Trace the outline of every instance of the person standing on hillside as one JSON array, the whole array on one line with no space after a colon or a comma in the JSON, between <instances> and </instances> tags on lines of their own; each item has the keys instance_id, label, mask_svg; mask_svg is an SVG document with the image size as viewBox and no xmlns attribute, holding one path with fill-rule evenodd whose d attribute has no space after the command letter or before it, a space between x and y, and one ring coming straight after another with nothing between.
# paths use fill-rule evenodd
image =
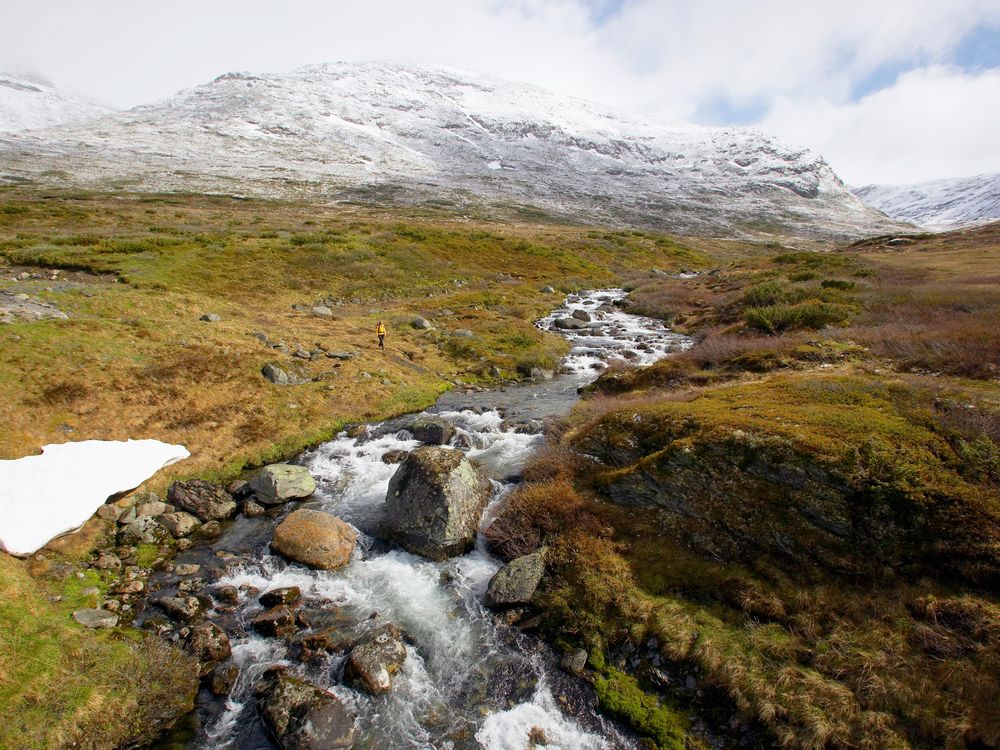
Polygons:
<instances>
[{"instance_id":1,"label":"person standing on hillside","mask_svg":"<svg viewBox=\"0 0 1000 750\"><path fill-rule=\"evenodd\" d=\"M379 320L376 327L376 333L378 338L379 344L379 348L384 351L384 340L386 333L386 327L382 320Z\"/></svg>"}]
</instances>

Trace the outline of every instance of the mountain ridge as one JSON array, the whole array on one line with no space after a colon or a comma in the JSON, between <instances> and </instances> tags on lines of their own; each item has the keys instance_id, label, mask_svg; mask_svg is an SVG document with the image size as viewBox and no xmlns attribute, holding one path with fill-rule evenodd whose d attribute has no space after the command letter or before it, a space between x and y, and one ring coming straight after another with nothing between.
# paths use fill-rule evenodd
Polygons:
<instances>
[{"instance_id":1,"label":"mountain ridge","mask_svg":"<svg viewBox=\"0 0 1000 750\"><path fill-rule=\"evenodd\" d=\"M86 125L66 125L40 132L0 135L0 151L7 164L0 182L37 181L43 172L60 171L68 184L146 191L193 191L270 196L405 203L444 202L460 207L481 202L532 206L562 219L647 227L697 234L792 234L852 237L899 230L901 226L869 208L851 194L822 157L752 130L665 124L528 85L442 67L375 63L324 63L281 74L228 73L166 99L107 116Z\"/></svg>"},{"instance_id":2,"label":"mountain ridge","mask_svg":"<svg viewBox=\"0 0 1000 750\"><path fill-rule=\"evenodd\" d=\"M113 112L111 108L80 98L66 94L55 87L52 83L37 75L0 71L0 133L6 133L47 128L77 121L95 118Z\"/></svg>"},{"instance_id":3,"label":"mountain ridge","mask_svg":"<svg viewBox=\"0 0 1000 750\"><path fill-rule=\"evenodd\" d=\"M902 185L887 185L873 184L851 187L852 192L870 205L899 220L912 222L927 229L943 230L956 229L1000 220L1000 171L968 177L940 179L926 182Z\"/></svg>"}]
</instances>

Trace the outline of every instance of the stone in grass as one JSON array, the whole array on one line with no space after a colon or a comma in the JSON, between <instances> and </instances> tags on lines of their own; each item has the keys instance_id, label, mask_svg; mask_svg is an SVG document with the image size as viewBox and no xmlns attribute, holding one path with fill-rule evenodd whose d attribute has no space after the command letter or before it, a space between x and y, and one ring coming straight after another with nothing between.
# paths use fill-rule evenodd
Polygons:
<instances>
[{"instance_id":1,"label":"stone in grass","mask_svg":"<svg viewBox=\"0 0 1000 750\"><path fill-rule=\"evenodd\" d=\"M485 598L486 604L491 607L502 607L529 604L544 574L544 564L545 548L533 553L514 559L495 574L489 582Z\"/></svg>"},{"instance_id":2,"label":"stone in grass","mask_svg":"<svg viewBox=\"0 0 1000 750\"><path fill-rule=\"evenodd\" d=\"M419 330L428 330L433 327L430 321L422 317L417 317L412 321L411 325L415 328Z\"/></svg>"},{"instance_id":3,"label":"stone in grass","mask_svg":"<svg viewBox=\"0 0 1000 750\"><path fill-rule=\"evenodd\" d=\"M217 314L213 313L204 313L200 318L201 321L208 322L216 323L221 321L221 317Z\"/></svg>"},{"instance_id":4,"label":"stone in grass","mask_svg":"<svg viewBox=\"0 0 1000 750\"><path fill-rule=\"evenodd\" d=\"M114 628L118 623L118 616L110 611L99 609L86 608L74 611L72 616L76 622L85 627L92 629L101 629Z\"/></svg>"},{"instance_id":5,"label":"stone in grass","mask_svg":"<svg viewBox=\"0 0 1000 750\"><path fill-rule=\"evenodd\" d=\"M307 497L313 494L316 488L316 482L306 467L287 464L275 464L262 468L250 481L250 486L259 502L268 505L278 504Z\"/></svg>"},{"instance_id":6,"label":"stone in grass","mask_svg":"<svg viewBox=\"0 0 1000 750\"><path fill-rule=\"evenodd\" d=\"M337 517L321 511L300 509L290 514L275 530L271 545L273 549L288 558L312 568L331 570L344 566L350 561L356 542L356 533L352 527Z\"/></svg>"},{"instance_id":7,"label":"stone in grass","mask_svg":"<svg viewBox=\"0 0 1000 750\"><path fill-rule=\"evenodd\" d=\"M268 363L261 369L261 373L265 379L274 384L279 385L290 385L292 381L287 372L274 363Z\"/></svg>"},{"instance_id":8,"label":"stone in grass","mask_svg":"<svg viewBox=\"0 0 1000 750\"><path fill-rule=\"evenodd\" d=\"M575 649L564 654L560 660L560 668L569 673L578 676L584 672L588 658L588 654L586 650L582 649Z\"/></svg>"},{"instance_id":9,"label":"stone in grass","mask_svg":"<svg viewBox=\"0 0 1000 750\"><path fill-rule=\"evenodd\" d=\"M191 596L186 597L161 597L153 602L173 619L183 621L191 621L199 617L203 611L203 606L197 597Z\"/></svg>"},{"instance_id":10,"label":"stone in grass","mask_svg":"<svg viewBox=\"0 0 1000 750\"><path fill-rule=\"evenodd\" d=\"M318 305L313 307L311 311L314 316L326 318L333 318L333 311L328 307L322 305Z\"/></svg>"}]
</instances>

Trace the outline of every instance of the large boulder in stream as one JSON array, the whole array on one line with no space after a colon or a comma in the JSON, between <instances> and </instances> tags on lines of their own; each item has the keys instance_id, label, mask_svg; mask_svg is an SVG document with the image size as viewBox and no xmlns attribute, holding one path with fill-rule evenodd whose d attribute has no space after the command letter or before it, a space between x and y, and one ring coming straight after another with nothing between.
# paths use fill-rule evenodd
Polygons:
<instances>
[{"instance_id":1,"label":"large boulder in stream","mask_svg":"<svg viewBox=\"0 0 1000 750\"><path fill-rule=\"evenodd\" d=\"M498 571L489 582L485 598L486 604L493 608L529 604L544 574L544 565L545 547L536 552L516 558Z\"/></svg>"},{"instance_id":2,"label":"large boulder in stream","mask_svg":"<svg viewBox=\"0 0 1000 750\"><path fill-rule=\"evenodd\" d=\"M275 531L271 545L273 549L286 557L312 568L331 570L341 567L350 561L356 542L356 532L350 525L333 515L318 510L300 509L293 512L279 524Z\"/></svg>"},{"instance_id":3,"label":"large boulder in stream","mask_svg":"<svg viewBox=\"0 0 1000 750\"><path fill-rule=\"evenodd\" d=\"M258 710L282 750L346 750L354 746L354 719L339 699L334 695L312 684L286 674L281 673L271 679L270 683L262 686L258 701Z\"/></svg>"},{"instance_id":4,"label":"large boulder in stream","mask_svg":"<svg viewBox=\"0 0 1000 750\"><path fill-rule=\"evenodd\" d=\"M266 505L273 505L308 497L316 491L316 481L305 467L288 464L274 464L262 468L250 481L250 488L256 496L258 501Z\"/></svg>"},{"instance_id":5,"label":"large boulder in stream","mask_svg":"<svg viewBox=\"0 0 1000 750\"><path fill-rule=\"evenodd\" d=\"M410 551L434 560L441 560L466 552L473 546L482 513L492 492L492 485L479 469L461 451L440 447L423 446L410 453L390 481L386 499L385 534Z\"/></svg>"},{"instance_id":6,"label":"large boulder in stream","mask_svg":"<svg viewBox=\"0 0 1000 750\"><path fill-rule=\"evenodd\" d=\"M410 427L410 431L416 440L429 445L445 445L453 438L456 433L455 427L439 416L426 414L417 417Z\"/></svg>"}]
</instances>

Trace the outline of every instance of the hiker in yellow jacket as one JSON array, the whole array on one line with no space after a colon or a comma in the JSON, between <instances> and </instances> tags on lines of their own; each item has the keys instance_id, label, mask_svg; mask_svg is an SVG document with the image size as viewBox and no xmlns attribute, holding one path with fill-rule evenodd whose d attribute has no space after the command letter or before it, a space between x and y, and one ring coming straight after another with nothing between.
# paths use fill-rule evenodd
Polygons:
<instances>
[{"instance_id":1,"label":"hiker in yellow jacket","mask_svg":"<svg viewBox=\"0 0 1000 750\"><path fill-rule=\"evenodd\" d=\"M382 320L379 320L377 324L376 331L379 343L379 348L384 350L384 340L386 333L386 327Z\"/></svg>"}]
</instances>

